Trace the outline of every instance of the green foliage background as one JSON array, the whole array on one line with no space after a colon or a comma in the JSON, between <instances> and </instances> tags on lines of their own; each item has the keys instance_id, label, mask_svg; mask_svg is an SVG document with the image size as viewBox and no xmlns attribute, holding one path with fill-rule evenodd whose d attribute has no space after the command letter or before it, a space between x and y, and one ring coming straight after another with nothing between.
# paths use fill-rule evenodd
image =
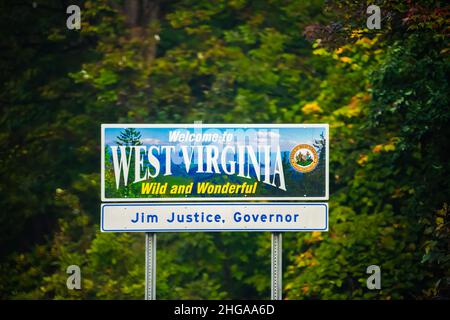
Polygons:
<instances>
[{"instance_id":1,"label":"green foliage background","mask_svg":"<svg viewBox=\"0 0 450 320\"><path fill-rule=\"evenodd\" d=\"M0 13L0 107L0 209L0 299L142 299L144 290L144 239L142 234L103 234L99 232L100 176L100 123L187 123L200 120L206 123L330 123L330 231L326 233L289 233L284 235L284 296L289 299L422 299L449 297L449 181L448 140L450 133L449 87L448 10L443 1L378 1L385 15L380 32L366 30L366 2L345 1L291 0L140 1L141 8L133 11L126 0L75 1L82 9L82 29L75 31L65 28L67 15L61 1L38 1L35 8L28 2L2 1ZM157 296L161 299L269 298L270 274L270 235L266 233L161 234L158 238ZM382 291L366 289L366 268L373 263L382 269ZM66 290L67 266L77 264L82 269L82 290Z\"/></svg>"}]
</instances>

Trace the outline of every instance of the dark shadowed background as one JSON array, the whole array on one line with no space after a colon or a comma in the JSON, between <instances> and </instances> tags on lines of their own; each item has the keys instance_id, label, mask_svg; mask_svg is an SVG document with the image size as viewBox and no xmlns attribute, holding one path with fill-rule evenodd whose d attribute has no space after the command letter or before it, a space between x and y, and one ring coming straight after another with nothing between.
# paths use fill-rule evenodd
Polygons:
<instances>
[{"instance_id":1,"label":"dark shadowed background","mask_svg":"<svg viewBox=\"0 0 450 320\"><path fill-rule=\"evenodd\" d=\"M366 1L273 0L267 1L233 0L200 0L154 1L148 0L50 1L8 1L0 3L0 299L142 299L144 294L144 234L103 234L99 232L100 180L100 123L297 123L330 123L330 231L326 233L289 233L284 236L284 296L288 299L432 299L449 297L449 221L450 169L448 154L450 130L449 89L448 4L444 1L375 0L381 9L381 30L367 30ZM158 236L157 298L162 299L217 299L270 298L270 233L169 233ZM76 264L82 269L82 290L66 289L66 267ZM366 267L379 264L382 274L382 290L366 289ZM66 7L76 3L81 9L81 30L68 30Z\"/></svg>"}]
</instances>

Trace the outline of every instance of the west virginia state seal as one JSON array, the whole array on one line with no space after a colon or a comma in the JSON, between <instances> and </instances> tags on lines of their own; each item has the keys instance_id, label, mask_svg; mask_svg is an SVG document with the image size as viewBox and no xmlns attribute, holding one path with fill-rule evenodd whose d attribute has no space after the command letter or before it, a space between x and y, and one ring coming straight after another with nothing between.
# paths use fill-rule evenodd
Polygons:
<instances>
[{"instance_id":1,"label":"west virginia state seal","mask_svg":"<svg viewBox=\"0 0 450 320\"><path fill-rule=\"evenodd\" d=\"M316 150L313 146L306 144L299 144L293 148L290 154L290 162L292 167L298 171L305 173L309 172L315 169L318 163L319 158Z\"/></svg>"}]
</instances>

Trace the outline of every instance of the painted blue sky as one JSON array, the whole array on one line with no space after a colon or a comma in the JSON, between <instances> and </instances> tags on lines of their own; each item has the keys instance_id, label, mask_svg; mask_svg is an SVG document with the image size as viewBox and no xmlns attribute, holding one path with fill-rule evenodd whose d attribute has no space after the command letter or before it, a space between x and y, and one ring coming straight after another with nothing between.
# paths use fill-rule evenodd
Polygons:
<instances>
[{"instance_id":1,"label":"painted blue sky","mask_svg":"<svg viewBox=\"0 0 450 320\"><path fill-rule=\"evenodd\" d=\"M303 143L312 144L315 139L319 139L321 133L325 133L325 127L311 127L309 128L252 128L257 137L257 141L262 144L269 142L279 144L281 151L289 151L298 144ZM179 130L184 133L187 129L191 133L195 133L200 132L199 129L191 128L186 129L182 128L135 128L142 134L142 141L144 145L158 144L169 145L169 131ZM109 145L114 145L118 135L126 126L119 128L105 128L105 143ZM204 133L219 133L228 132L233 133L233 130L240 129L237 127L235 128L203 128L201 132Z\"/></svg>"}]
</instances>

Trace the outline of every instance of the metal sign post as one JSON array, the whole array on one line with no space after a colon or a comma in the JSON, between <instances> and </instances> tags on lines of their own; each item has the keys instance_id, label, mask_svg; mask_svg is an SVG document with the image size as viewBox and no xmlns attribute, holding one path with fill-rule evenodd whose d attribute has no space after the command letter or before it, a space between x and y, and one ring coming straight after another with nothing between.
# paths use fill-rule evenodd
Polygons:
<instances>
[{"instance_id":1,"label":"metal sign post","mask_svg":"<svg viewBox=\"0 0 450 320\"><path fill-rule=\"evenodd\" d=\"M272 232L271 251L271 300L282 300L282 232Z\"/></svg>"},{"instance_id":2,"label":"metal sign post","mask_svg":"<svg viewBox=\"0 0 450 320\"><path fill-rule=\"evenodd\" d=\"M145 240L146 244L145 249L146 254L145 265L146 263L145 270L145 300L156 300L156 233L151 233L147 232L145 235Z\"/></svg>"}]
</instances>

